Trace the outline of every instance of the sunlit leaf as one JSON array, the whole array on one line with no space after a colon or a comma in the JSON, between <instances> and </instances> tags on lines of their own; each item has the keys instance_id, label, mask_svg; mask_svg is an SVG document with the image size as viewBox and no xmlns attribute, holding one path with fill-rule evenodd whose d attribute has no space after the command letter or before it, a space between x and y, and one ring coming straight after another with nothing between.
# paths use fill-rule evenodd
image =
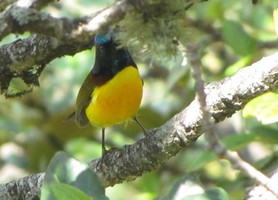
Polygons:
<instances>
[{"instance_id":1,"label":"sunlit leaf","mask_svg":"<svg viewBox=\"0 0 278 200\"><path fill-rule=\"evenodd\" d=\"M242 113L245 118L252 118L250 117L256 118L256 119L264 124L269 124L274 123L278 121L278 94L276 93L270 92L262 95L254 99L247 103L247 104L244 108Z\"/></svg>"},{"instance_id":2,"label":"sunlit leaf","mask_svg":"<svg viewBox=\"0 0 278 200\"><path fill-rule=\"evenodd\" d=\"M278 8L276 8L273 12L273 16L275 28L275 30L278 37Z\"/></svg>"},{"instance_id":3,"label":"sunlit leaf","mask_svg":"<svg viewBox=\"0 0 278 200\"><path fill-rule=\"evenodd\" d=\"M228 67L225 71L225 75L227 76L231 76L233 75L241 69L247 66L250 61L251 61L252 57L250 56L246 56L240 59L236 62Z\"/></svg>"}]
</instances>

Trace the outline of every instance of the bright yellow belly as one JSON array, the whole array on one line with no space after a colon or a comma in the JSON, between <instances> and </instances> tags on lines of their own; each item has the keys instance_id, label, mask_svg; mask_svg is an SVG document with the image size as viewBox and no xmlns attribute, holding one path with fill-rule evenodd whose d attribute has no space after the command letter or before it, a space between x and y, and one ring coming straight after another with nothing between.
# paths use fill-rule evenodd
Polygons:
<instances>
[{"instance_id":1,"label":"bright yellow belly","mask_svg":"<svg viewBox=\"0 0 278 200\"><path fill-rule=\"evenodd\" d=\"M92 95L92 99L90 103L86 109L86 114L91 123L96 126L101 127L105 127L121 123L125 121L136 114L139 108L142 97L143 85L141 78L137 69L131 66L130 66L123 69L118 73L109 81L100 87L96 87Z\"/></svg>"}]
</instances>

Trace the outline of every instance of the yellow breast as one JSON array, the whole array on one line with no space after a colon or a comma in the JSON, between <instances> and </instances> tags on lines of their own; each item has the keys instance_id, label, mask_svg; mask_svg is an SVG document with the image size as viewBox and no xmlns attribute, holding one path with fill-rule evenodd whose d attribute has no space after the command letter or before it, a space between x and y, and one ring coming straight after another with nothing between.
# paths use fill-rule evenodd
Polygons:
<instances>
[{"instance_id":1,"label":"yellow breast","mask_svg":"<svg viewBox=\"0 0 278 200\"><path fill-rule=\"evenodd\" d=\"M86 114L91 123L96 126L101 127L105 127L121 123L125 121L136 114L139 108L142 97L143 85L141 78L138 71L135 67L130 66L126 67L116 74L113 78L103 85L95 88L92 94L92 99L90 103L86 109Z\"/></svg>"}]
</instances>

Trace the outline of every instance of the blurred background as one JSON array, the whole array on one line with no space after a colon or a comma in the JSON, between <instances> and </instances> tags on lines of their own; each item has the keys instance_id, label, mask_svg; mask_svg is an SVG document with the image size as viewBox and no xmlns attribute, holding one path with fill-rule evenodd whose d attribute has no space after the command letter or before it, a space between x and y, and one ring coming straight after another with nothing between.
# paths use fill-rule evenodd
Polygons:
<instances>
[{"instance_id":1,"label":"blurred background","mask_svg":"<svg viewBox=\"0 0 278 200\"><path fill-rule=\"evenodd\" d=\"M93 66L95 49L78 53L78 54L57 59L48 64L40 77L40 87L33 88L33 92L27 94L20 98L13 98L7 99L2 95L0 99L0 183L4 183L27 175L44 171L53 155L59 151L64 151L81 161L85 163L101 156L101 130L92 126L80 129L73 123L63 123L74 110L76 95L84 79ZM271 0L260 0L257 5L252 5L251 0L209 0L208 2L200 3L188 10L188 23L190 28L198 30L199 36L198 40L204 50L202 55L203 71L203 76L206 82L216 81L232 75L242 68L277 50L278 44L273 17L273 10L278 7L278 2ZM214 153L206 150L206 143L202 135L196 143L168 161L155 171L145 174L134 181L117 185L107 189L106 195L114 200L137 199L152 199L167 194L177 179L193 172L198 175L204 187L222 187L229 195L230 199L241 199L244 194L245 188L253 184L246 176L237 170L232 169L228 161L217 159ZM138 118L147 130L158 127L184 108L192 101L195 95L194 86L190 68L186 63L181 54L162 61L156 58L152 53L150 57L138 49L130 48L132 56L137 64L144 81L144 94ZM243 158L265 172L270 172L277 167L278 119L278 93L272 92L261 96L248 103L244 109L216 126L217 133L225 145L230 149L239 151ZM54 16L74 18L95 12L112 4L113 0L62 0L48 6L43 10ZM139 126L132 121L123 124L107 128L106 145L121 147L127 144L133 144L143 135ZM29 88L19 79L14 79L9 88L9 93L15 93ZM29 32L22 35L10 35L0 42L1 45L11 42L18 38L29 37Z\"/></svg>"}]
</instances>

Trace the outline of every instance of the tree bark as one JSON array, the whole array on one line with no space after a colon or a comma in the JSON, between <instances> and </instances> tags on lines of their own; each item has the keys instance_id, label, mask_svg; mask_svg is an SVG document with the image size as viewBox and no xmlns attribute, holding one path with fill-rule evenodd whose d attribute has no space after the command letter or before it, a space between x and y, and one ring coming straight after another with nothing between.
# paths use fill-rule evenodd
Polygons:
<instances>
[{"instance_id":1,"label":"tree bark","mask_svg":"<svg viewBox=\"0 0 278 200\"><path fill-rule=\"evenodd\" d=\"M106 187L115 185L124 181L130 181L140 176L145 172L149 172L157 168L163 163L196 141L199 136L203 134L202 117L199 102L195 99L183 110L161 126L147 132L148 136L141 139L132 145L127 145L120 149L111 149L100 159L94 160L89 163L89 167L95 172ZM217 82L210 83L204 88L207 95L207 104L212 115L212 119L215 124L222 121L244 107L245 104L252 99L266 92L278 89L278 51L274 54L264 58L250 66L244 68L234 75ZM40 187L44 177L44 173L32 175L6 184L0 185L0 199L18 199L19 196L26 195L37 196L40 192Z\"/></svg>"},{"instance_id":2,"label":"tree bark","mask_svg":"<svg viewBox=\"0 0 278 200\"><path fill-rule=\"evenodd\" d=\"M38 86L38 78L45 65L54 59L66 55L73 55L83 50L91 48L94 44L92 39L97 32L103 31L122 20L127 13L139 12L145 8L158 5L160 1L156 2L148 0L135 1L127 0L118 1L109 7L90 15L77 18L73 20L68 18L56 18L46 13L37 10L53 0L28 0L26 4L22 4L26 1L19 1L12 4L4 3L0 4L0 9L4 10L0 16L0 41L9 34L14 33L23 33L27 31L35 34L26 39L20 39L9 44L3 45L0 49L0 94L5 93L7 97L14 96L6 93L8 89L11 79L19 77L30 86ZM189 0L184 2L186 10L195 3L204 0Z\"/></svg>"},{"instance_id":3,"label":"tree bark","mask_svg":"<svg viewBox=\"0 0 278 200\"><path fill-rule=\"evenodd\" d=\"M113 5L99 12L72 20L65 18L55 18L46 13L41 13L37 10L53 0L29 0L25 6L13 0L0 2L0 11L4 11L0 14L0 40L11 33L22 33L29 31L35 34L26 39L20 39L0 47L0 93L5 93L11 80L16 77L21 77L28 85L38 85L38 78L47 63L56 58L66 55L72 55L83 50L90 48L94 45L92 39L95 34L122 20L128 12L140 12L143 8L160 2L150 0L132 1L124 0L118 1ZM127 145L120 149L111 149L100 159L94 160L89 163L89 167L99 176L105 187L112 186L119 183L132 180L147 172L154 170L169 159L195 142L204 131L202 124L203 119L198 101L194 100L191 104L160 127L147 131L148 136L131 145ZM243 69L233 76L220 81L208 84L205 88L207 96L207 102L214 124L222 121L244 107L247 102L261 94L278 88L278 52ZM32 175L0 185L0 199L39 199L41 186L44 178L44 173ZM188 6L204 0L187 0Z\"/></svg>"}]
</instances>

